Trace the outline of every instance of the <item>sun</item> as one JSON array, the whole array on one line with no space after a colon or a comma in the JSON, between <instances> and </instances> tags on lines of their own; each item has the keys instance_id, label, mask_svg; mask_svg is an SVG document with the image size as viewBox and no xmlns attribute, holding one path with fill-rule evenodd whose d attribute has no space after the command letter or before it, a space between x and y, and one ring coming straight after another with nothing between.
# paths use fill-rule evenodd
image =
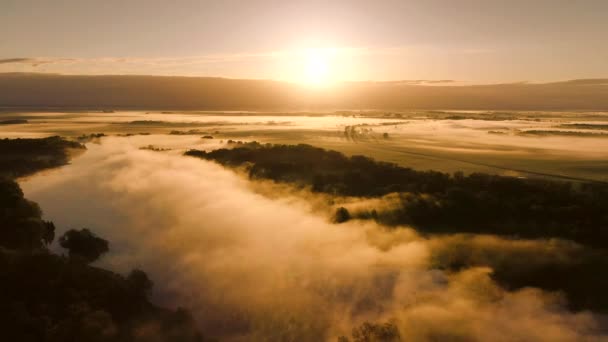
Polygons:
<instances>
[{"instance_id":1,"label":"sun","mask_svg":"<svg viewBox=\"0 0 608 342\"><path fill-rule=\"evenodd\" d=\"M303 81L308 84L315 85L325 85L329 83L331 71L331 55L327 50L319 49L310 49L305 51L304 56L304 60Z\"/></svg>"}]
</instances>

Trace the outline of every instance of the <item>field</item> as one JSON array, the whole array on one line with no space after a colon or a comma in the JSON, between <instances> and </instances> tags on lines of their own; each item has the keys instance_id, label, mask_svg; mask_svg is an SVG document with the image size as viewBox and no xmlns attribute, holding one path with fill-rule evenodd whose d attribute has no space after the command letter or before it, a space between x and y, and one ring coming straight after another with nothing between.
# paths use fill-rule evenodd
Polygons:
<instances>
[{"instance_id":1,"label":"field","mask_svg":"<svg viewBox=\"0 0 608 342\"><path fill-rule=\"evenodd\" d=\"M435 170L447 172L463 171L467 173L480 172L518 177L545 177L555 179L608 181L608 113L584 112L474 112L426 111L393 113L379 112L286 113L231 112L108 112L57 112L5 113L3 120L9 124L0 125L0 137L35 137L55 135L84 139L86 135L102 133L106 135L127 136L135 143L157 145L164 148L183 149L205 145L217 146L231 139L235 140L290 144L303 143L339 151L349 155L360 154L420 170ZM205 134L215 139L200 140Z\"/></svg>"}]
</instances>

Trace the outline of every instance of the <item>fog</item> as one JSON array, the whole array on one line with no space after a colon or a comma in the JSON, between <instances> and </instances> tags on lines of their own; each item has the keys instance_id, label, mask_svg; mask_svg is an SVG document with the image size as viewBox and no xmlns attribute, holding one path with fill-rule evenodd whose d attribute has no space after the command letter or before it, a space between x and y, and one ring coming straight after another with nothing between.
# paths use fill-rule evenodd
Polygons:
<instances>
[{"instance_id":1,"label":"fog","mask_svg":"<svg viewBox=\"0 0 608 342\"><path fill-rule=\"evenodd\" d=\"M144 269L155 282L154 301L170 306L184 306L192 310L204 333L229 341L262 341L266 340L309 341L335 340L363 322L394 322L405 341L559 341L604 340L600 330L600 317L587 312L573 313L565 310L560 295L533 289L506 291L490 280L491 269L478 267L451 274L431 268L435 252L446 253L455 247L453 238L423 238L410 228L388 231L371 223L352 221L339 225L332 224L317 210L318 203L294 196L287 199L266 196L238 174L206 161L181 156L177 150L164 153L140 150L150 137L109 137L96 144L87 144L88 151L63 168L39 174L21 181L26 197L39 203L48 219L53 220L61 232L70 228L88 227L110 241L111 252L99 262L103 266L121 272L137 267ZM483 236L474 243L497 249L525 249L532 256L537 249L550 257L568 257L569 245L553 244L548 252L543 242L530 241L523 243ZM172 145L171 141L156 141L157 145ZM213 147L211 143L197 148ZM181 144L190 142L186 136Z\"/></svg>"}]
</instances>

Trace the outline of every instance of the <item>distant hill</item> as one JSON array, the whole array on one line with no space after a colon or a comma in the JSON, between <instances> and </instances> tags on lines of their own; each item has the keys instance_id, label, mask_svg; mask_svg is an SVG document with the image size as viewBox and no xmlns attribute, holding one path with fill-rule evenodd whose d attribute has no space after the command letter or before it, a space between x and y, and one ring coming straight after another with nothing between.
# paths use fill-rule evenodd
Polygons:
<instances>
[{"instance_id":1,"label":"distant hill","mask_svg":"<svg viewBox=\"0 0 608 342\"><path fill-rule=\"evenodd\" d=\"M590 79L538 84L525 83L462 86L454 85L421 85L410 82L361 82L343 83L330 88L311 88L290 83L265 80L247 80L199 77L147 76L129 76L117 75L97 76L24 73L0 73L0 106L11 107L51 107L74 108L132 109L242 110L310 110L365 109L401 110L414 109L479 109L536 110L608 110L608 79Z\"/></svg>"}]
</instances>

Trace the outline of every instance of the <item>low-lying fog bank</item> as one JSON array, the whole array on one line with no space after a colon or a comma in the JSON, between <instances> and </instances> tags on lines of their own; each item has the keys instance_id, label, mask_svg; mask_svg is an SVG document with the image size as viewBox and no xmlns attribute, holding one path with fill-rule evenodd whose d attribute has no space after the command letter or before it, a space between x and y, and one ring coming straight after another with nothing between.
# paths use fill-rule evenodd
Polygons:
<instances>
[{"instance_id":1,"label":"low-lying fog bank","mask_svg":"<svg viewBox=\"0 0 608 342\"><path fill-rule=\"evenodd\" d=\"M352 221L335 226L321 216L314 214L310 203L292 198L288 201L266 197L253 190L246 180L216 164L171 153L161 153L140 149L148 137L107 137L98 144L87 144L88 151L68 166L24 180L22 184L26 197L41 204L46 218L54 221L60 233L69 228L88 227L110 241L111 253L100 262L109 268L124 272L137 266L147 270L155 283L157 301L170 305L184 305L192 310L206 335L216 336L223 340L262 341L334 341L365 321L380 323L392 321L404 341L555 341L606 340L603 318L588 312L571 313L563 308L560 296L534 289L511 292L503 290L491 280L489 268L470 268L451 275L432 268L431 254L451 243L449 238L422 239L415 231L405 228L389 232L374 224ZM532 241L524 243L481 237L476 243L504 249L515 248L548 252L543 242ZM551 255L568 257L558 244L552 247ZM171 141L156 141L161 146L171 146Z\"/></svg>"},{"instance_id":2,"label":"low-lying fog bank","mask_svg":"<svg viewBox=\"0 0 608 342\"><path fill-rule=\"evenodd\" d=\"M569 179L607 181L608 160L608 114L604 112L591 112L417 111L392 112L388 111L290 112L200 112L178 111L172 112L116 111L13 112L6 110L0 115L8 125L0 125L0 138L43 137L55 135L80 139L89 135L139 135L210 136L217 140L257 140L270 143L291 144L303 143L338 151L348 155L359 154L421 170L433 170L451 173L458 171L469 173L477 172L524 177L546 177L552 179ZM157 138L149 143L156 146Z\"/></svg>"}]
</instances>

